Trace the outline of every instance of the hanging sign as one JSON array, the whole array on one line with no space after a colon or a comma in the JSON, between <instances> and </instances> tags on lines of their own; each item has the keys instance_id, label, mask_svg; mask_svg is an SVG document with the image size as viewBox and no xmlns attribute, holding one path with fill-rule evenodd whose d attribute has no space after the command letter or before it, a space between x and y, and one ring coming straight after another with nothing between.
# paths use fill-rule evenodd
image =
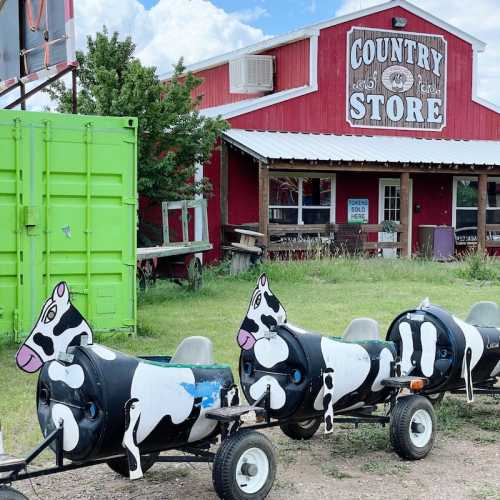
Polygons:
<instances>
[{"instance_id":1,"label":"hanging sign","mask_svg":"<svg viewBox=\"0 0 500 500\"><path fill-rule=\"evenodd\" d=\"M444 36L354 27L348 32L347 55L347 120L352 127L375 128L442 130L446 124L447 43Z\"/></svg>"},{"instance_id":2,"label":"hanging sign","mask_svg":"<svg viewBox=\"0 0 500 500\"><path fill-rule=\"evenodd\" d=\"M368 199L348 199L348 223L355 223L366 224L368 223L369 209L369 204Z\"/></svg>"}]
</instances>

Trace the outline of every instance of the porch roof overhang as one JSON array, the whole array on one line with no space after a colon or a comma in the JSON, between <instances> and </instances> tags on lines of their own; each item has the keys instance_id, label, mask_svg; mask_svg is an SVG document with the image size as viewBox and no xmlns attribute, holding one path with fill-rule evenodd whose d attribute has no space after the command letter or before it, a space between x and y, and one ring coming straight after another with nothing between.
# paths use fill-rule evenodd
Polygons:
<instances>
[{"instance_id":1,"label":"porch roof overhang","mask_svg":"<svg viewBox=\"0 0 500 500\"><path fill-rule=\"evenodd\" d=\"M426 139L408 137L386 136L361 136L261 131L254 131L238 129L231 129L223 133L223 140L252 156L261 162L273 166L288 166L297 168L301 164L311 166L315 165L322 166L355 166L369 170L388 169L392 167L396 170L407 169L411 171L444 169L442 171L471 170L485 171L494 169L496 174L500 167L500 141L470 140Z\"/></svg>"}]
</instances>

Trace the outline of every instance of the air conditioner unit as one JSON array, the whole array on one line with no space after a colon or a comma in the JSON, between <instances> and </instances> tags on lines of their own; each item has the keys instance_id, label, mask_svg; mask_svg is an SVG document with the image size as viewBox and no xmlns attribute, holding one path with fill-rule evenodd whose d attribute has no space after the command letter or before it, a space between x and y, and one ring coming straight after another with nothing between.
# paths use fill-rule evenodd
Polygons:
<instances>
[{"instance_id":1,"label":"air conditioner unit","mask_svg":"<svg viewBox=\"0 0 500 500\"><path fill-rule=\"evenodd\" d=\"M274 59L273 56L257 55L245 55L229 62L230 89L230 93L249 93L268 92L273 90Z\"/></svg>"}]
</instances>

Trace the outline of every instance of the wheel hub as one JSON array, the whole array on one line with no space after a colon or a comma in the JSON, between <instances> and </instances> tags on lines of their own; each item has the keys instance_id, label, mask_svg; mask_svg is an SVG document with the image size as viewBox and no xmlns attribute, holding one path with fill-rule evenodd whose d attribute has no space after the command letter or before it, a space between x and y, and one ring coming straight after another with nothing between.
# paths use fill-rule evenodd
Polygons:
<instances>
[{"instance_id":1,"label":"wheel hub","mask_svg":"<svg viewBox=\"0 0 500 500\"><path fill-rule=\"evenodd\" d=\"M239 458L236 468L236 481L240 489L247 494L254 494L263 488L266 483L270 470L270 466L268 458L265 452L259 448L249 448Z\"/></svg>"},{"instance_id":2,"label":"wheel hub","mask_svg":"<svg viewBox=\"0 0 500 500\"><path fill-rule=\"evenodd\" d=\"M420 448L426 446L430 440L432 436L433 426L432 419L428 412L422 409L418 409L414 414L411 420L410 425L410 438L412 442L415 446Z\"/></svg>"}]
</instances>

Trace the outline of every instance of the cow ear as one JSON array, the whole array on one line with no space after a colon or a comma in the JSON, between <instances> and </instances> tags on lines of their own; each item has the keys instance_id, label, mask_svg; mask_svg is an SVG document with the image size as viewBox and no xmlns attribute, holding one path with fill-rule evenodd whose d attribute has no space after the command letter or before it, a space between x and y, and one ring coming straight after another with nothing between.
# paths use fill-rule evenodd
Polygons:
<instances>
[{"instance_id":1,"label":"cow ear","mask_svg":"<svg viewBox=\"0 0 500 500\"><path fill-rule=\"evenodd\" d=\"M54 288L52 296L53 300L59 302L63 301L68 302L69 300L69 292L67 284L64 282L59 282Z\"/></svg>"},{"instance_id":2,"label":"cow ear","mask_svg":"<svg viewBox=\"0 0 500 500\"><path fill-rule=\"evenodd\" d=\"M258 282L258 286L261 287L266 287L266 286L268 283L267 275L264 273L260 275Z\"/></svg>"}]
</instances>

